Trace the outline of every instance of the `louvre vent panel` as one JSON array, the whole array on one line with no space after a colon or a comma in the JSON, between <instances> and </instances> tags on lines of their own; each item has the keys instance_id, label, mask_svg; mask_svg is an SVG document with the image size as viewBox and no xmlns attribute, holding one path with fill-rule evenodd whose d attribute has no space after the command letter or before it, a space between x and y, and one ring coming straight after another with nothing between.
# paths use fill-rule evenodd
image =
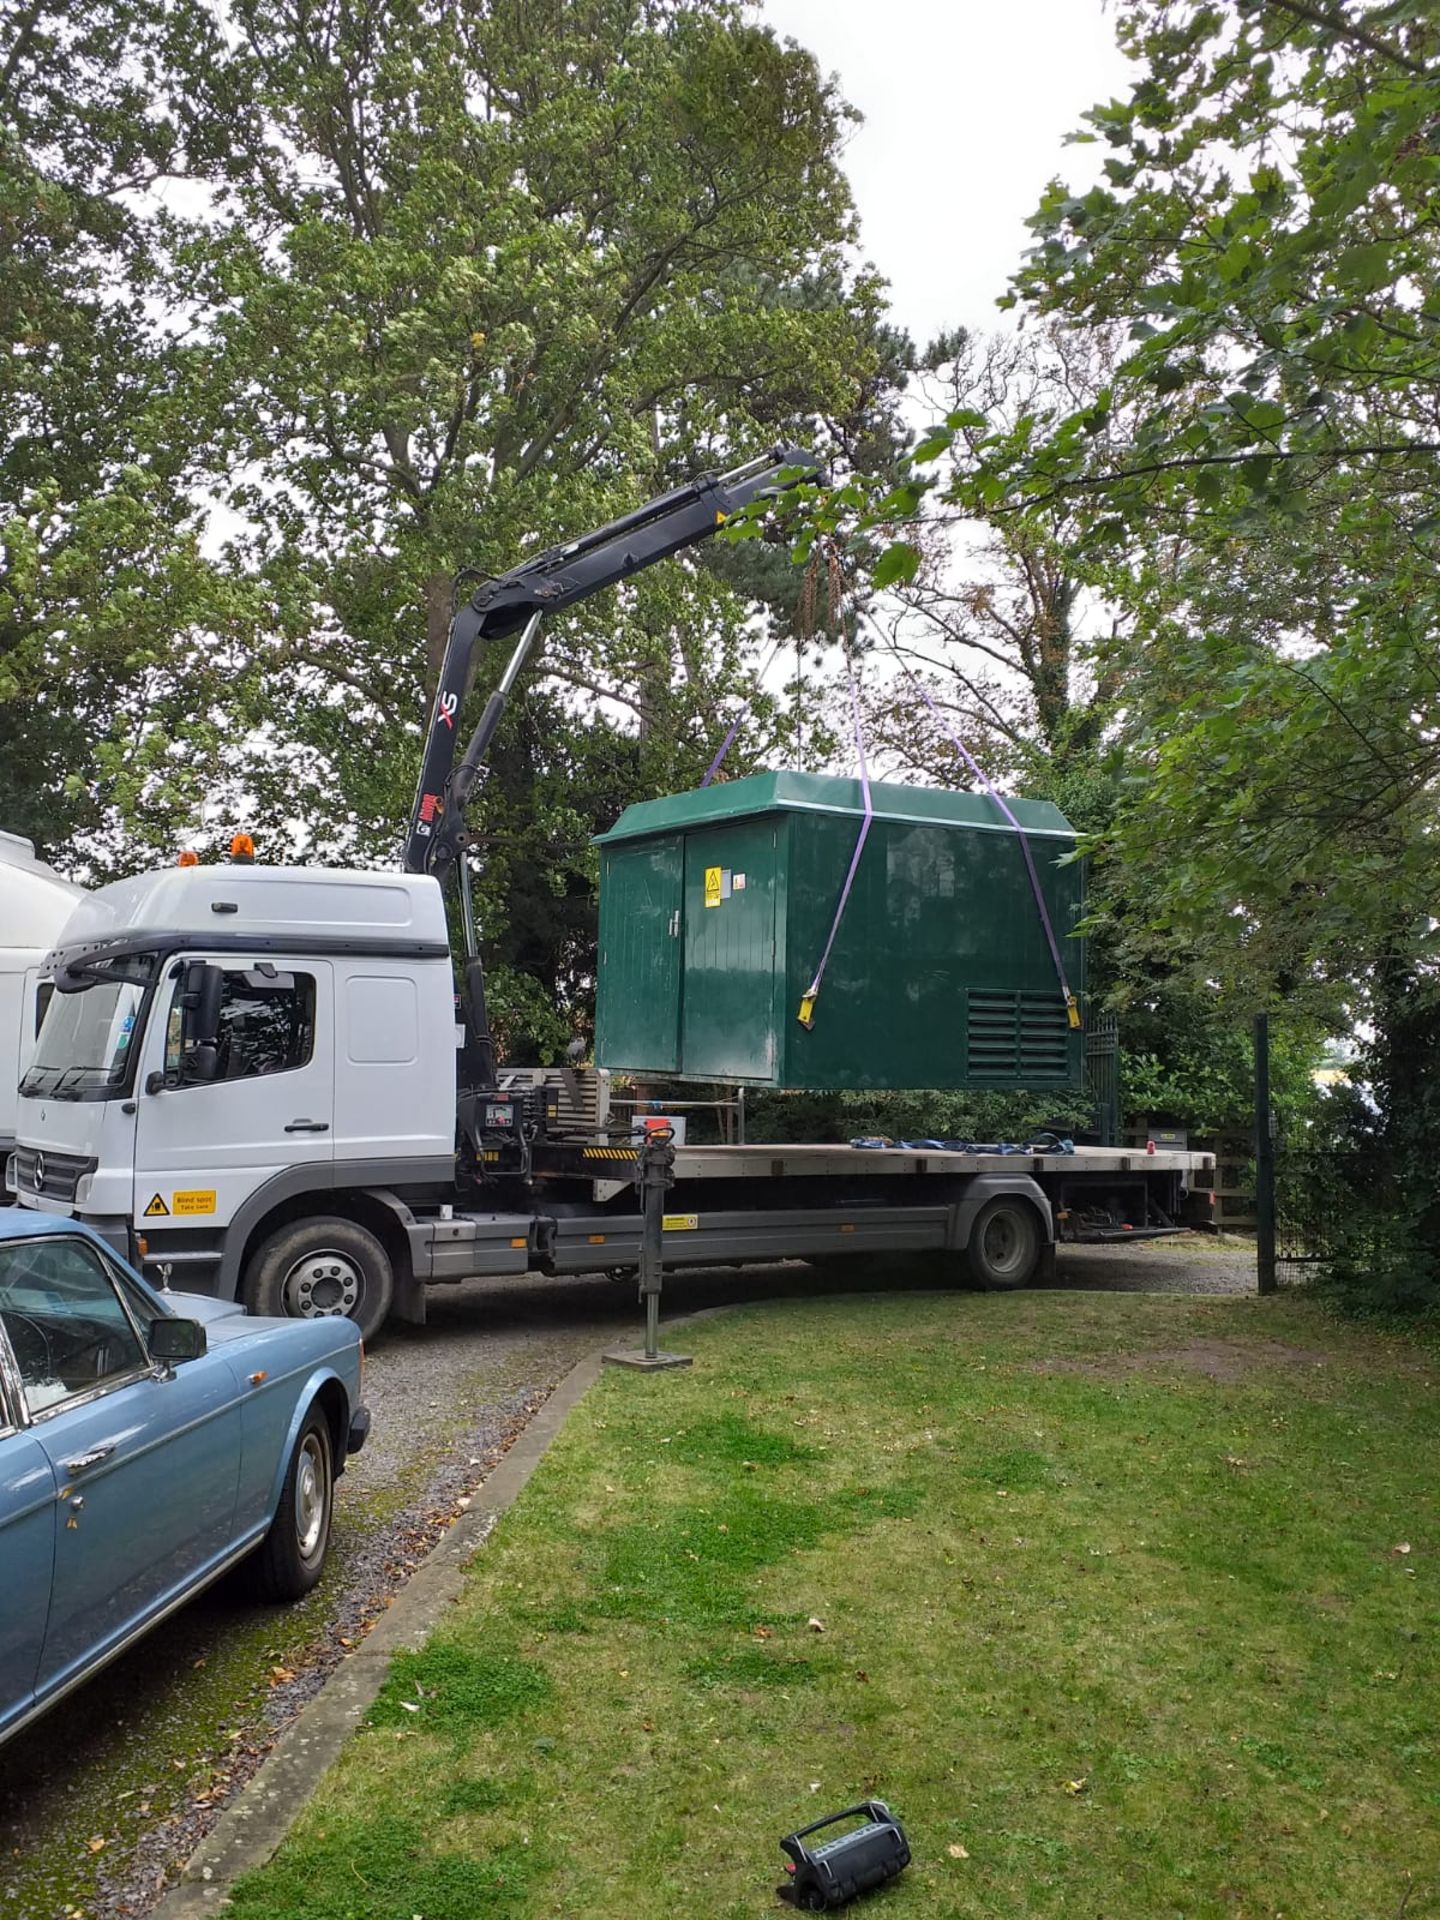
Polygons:
<instances>
[{"instance_id":1,"label":"louvre vent panel","mask_svg":"<svg viewBox=\"0 0 1440 1920\"><path fill-rule=\"evenodd\" d=\"M1011 993L975 989L969 993L967 1060L968 1072L975 1081L1060 1081L1068 1078L1068 1019L1057 994Z\"/></svg>"}]
</instances>

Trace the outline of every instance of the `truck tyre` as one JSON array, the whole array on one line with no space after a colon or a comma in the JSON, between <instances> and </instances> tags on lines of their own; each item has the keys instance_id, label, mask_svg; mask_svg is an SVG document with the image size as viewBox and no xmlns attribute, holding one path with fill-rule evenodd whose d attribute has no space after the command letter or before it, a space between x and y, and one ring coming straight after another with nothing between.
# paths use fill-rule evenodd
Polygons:
<instances>
[{"instance_id":1,"label":"truck tyre","mask_svg":"<svg viewBox=\"0 0 1440 1920\"><path fill-rule=\"evenodd\" d=\"M1031 1203L1019 1196L998 1196L983 1207L974 1221L964 1255L967 1273L972 1283L984 1290L1011 1290L1026 1286L1035 1278L1041 1263L1043 1241L1040 1221Z\"/></svg>"},{"instance_id":2,"label":"truck tyre","mask_svg":"<svg viewBox=\"0 0 1440 1920\"><path fill-rule=\"evenodd\" d=\"M277 1510L268 1531L249 1564L252 1586L260 1598L273 1601L295 1601L311 1590L321 1578L328 1547L333 1506L334 1475L331 1434L322 1408L312 1404L288 1462Z\"/></svg>"},{"instance_id":3,"label":"truck tyre","mask_svg":"<svg viewBox=\"0 0 1440 1920\"><path fill-rule=\"evenodd\" d=\"M394 1293L394 1274L388 1253L373 1233L357 1223L334 1216L321 1216L283 1226L261 1243L248 1262L241 1294L248 1309L259 1315L300 1318L348 1316L356 1322L366 1343L376 1339L389 1313Z\"/></svg>"}]
</instances>

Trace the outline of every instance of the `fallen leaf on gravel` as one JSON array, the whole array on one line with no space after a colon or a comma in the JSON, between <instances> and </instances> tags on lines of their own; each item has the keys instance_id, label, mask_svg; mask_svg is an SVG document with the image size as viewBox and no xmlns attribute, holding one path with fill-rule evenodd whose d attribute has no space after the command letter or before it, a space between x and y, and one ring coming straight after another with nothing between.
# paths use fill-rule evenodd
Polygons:
<instances>
[{"instance_id":1,"label":"fallen leaf on gravel","mask_svg":"<svg viewBox=\"0 0 1440 1920\"><path fill-rule=\"evenodd\" d=\"M270 1668L271 1685L279 1685L291 1681L296 1677L294 1671L286 1667L277 1665Z\"/></svg>"},{"instance_id":2,"label":"fallen leaf on gravel","mask_svg":"<svg viewBox=\"0 0 1440 1920\"><path fill-rule=\"evenodd\" d=\"M952 1843L947 1849L949 1856L956 1859L962 1860L970 1857L967 1849L961 1843Z\"/></svg>"},{"instance_id":3,"label":"fallen leaf on gravel","mask_svg":"<svg viewBox=\"0 0 1440 1920\"><path fill-rule=\"evenodd\" d=\"M94 1836L87 1843L87 1848L91 1853L95 1853L103 1849L106 1844L106 1840L102 1837L98 1836Z\"/></svg>"}]
</instances>

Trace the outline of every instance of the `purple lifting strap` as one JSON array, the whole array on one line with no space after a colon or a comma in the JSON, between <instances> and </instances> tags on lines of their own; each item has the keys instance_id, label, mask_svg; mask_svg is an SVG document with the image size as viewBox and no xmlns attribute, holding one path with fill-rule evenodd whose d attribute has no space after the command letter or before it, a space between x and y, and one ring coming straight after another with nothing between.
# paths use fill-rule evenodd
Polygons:
<instances>
[{"instance_id":1,"label":"purple lifting strap","mask_svg":"<svg viewBox=\"0 0 1440 1920\"><path fill-rule=\"evenodd\" d=\"M711 784L751 709L755 697L753 693L744 703L725 735L700 784L702 789ZM776 643L757 676L757 692L780 650L783 640Z\"/></svg>"},{"instance_id":2,"label":"purple lifting strap","mask_svg":"<svg viewBox=\"0 0 1440 1920\"><path fill-rule=\"evenodd\" d=\"M912 674L911 679L921 694L932 716L1017 834L1040 918L1072 1026L1079 1024L1075 998L1070 986L1025 832L1008 804L941 713L924 683Z\"/></svg>"},{"instance_id":3,"label":"purple lifting strap","mask_svg":"<svg viewBox=\"0 0 1440 1920\"><path fill-rule=\"evenodd\" d=\"M856 749L863 795L864 815L824 950L812 980L802 999L798 1019L807 1029L813 1024L813 1009L844 913L873 820L872 798L865 754L859 697L854 674L847 659Z\"/></svg>"}]
</instances>

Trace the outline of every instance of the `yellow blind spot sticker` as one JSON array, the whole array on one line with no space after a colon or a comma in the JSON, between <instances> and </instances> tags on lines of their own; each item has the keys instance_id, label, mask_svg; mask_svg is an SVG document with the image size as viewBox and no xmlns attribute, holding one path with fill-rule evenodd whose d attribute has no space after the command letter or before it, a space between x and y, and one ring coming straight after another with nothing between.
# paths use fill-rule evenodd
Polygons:
<instances>
[{"instance_id":1,"label":"yellow blind spot sticker","mask_svg":"<svg viewBox=\"0 0 1440 1920\"><path fill-rule=\"evenodd\" d=\"M144 1209L143 1218L149 1218L169 1215L170 1210L166 1205L161 1195L157 1191Z\"/></svg>"},{"instance_id":2,"label":"yellow blind spot sticker","mask_svg":"<svg viewBox=\"0 0 1440 1920\"><path fill-rule=\"evenodd\" d=\"M722 899L722 878L723 870L720 866L706 867L704 874L704 902L706 908L718 908Z\"/></svg>"},{"instance_id":3,"label":"yellow blind spot sticker","mask_svg":"<svg viewBox=\"0 0 1440 1920\"><path fill-rule=\"evenodd\" d=\"M172 1193L173 1211L176 1216L212 1214L216 1211L216 1190L186 1190Z\"/></svg>"}]
</instances>

